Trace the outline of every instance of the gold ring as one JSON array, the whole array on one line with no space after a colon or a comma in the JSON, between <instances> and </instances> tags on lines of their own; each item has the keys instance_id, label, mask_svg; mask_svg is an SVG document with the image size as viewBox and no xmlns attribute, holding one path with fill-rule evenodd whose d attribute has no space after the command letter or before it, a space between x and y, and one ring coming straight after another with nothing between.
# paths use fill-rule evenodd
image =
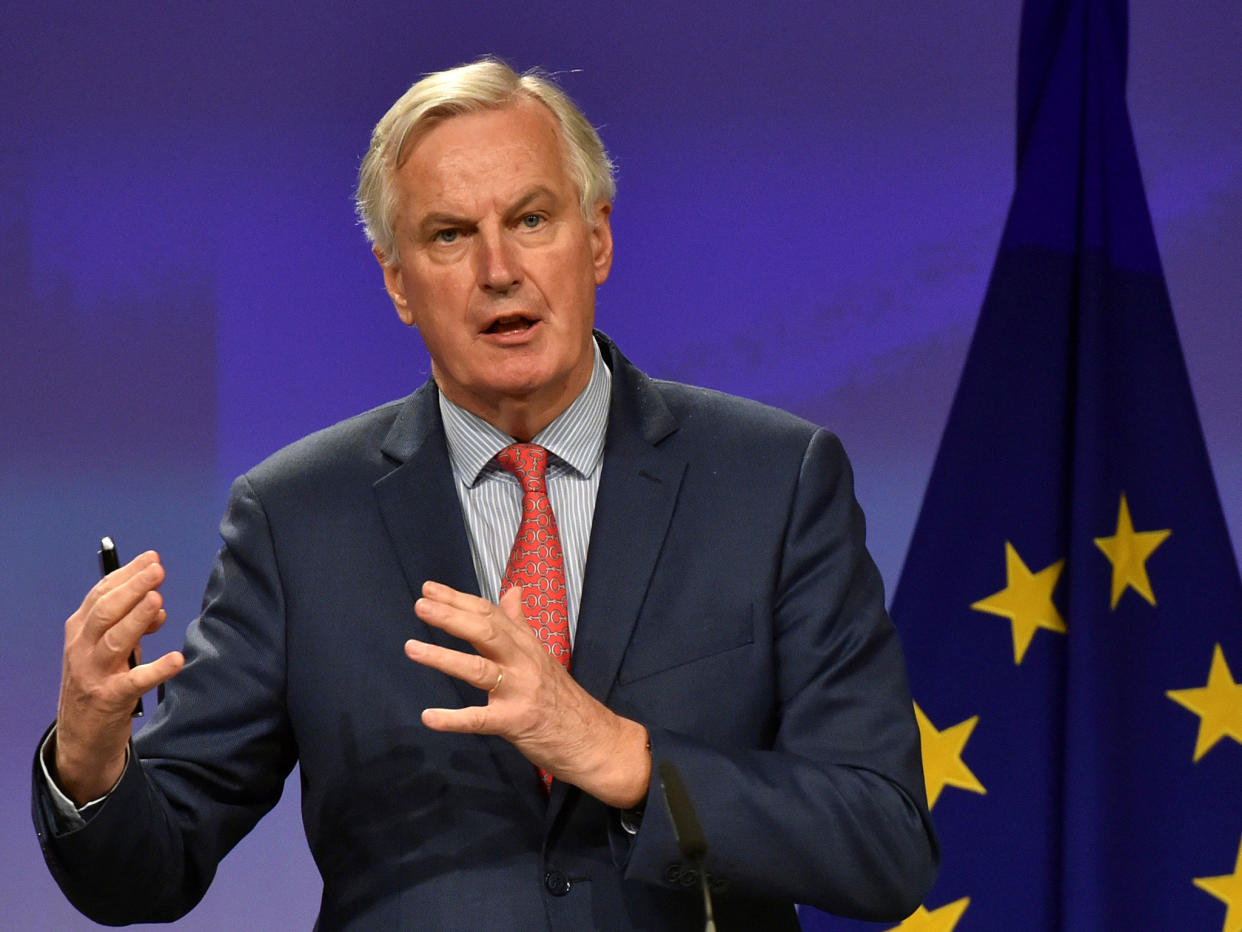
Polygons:
<instances>
[{"instance_id":1,"label":"gold ring","mask_svg":"<svg viewBox=\"0 0 1242 932\"><path fill-rule=\"evenodd\" d=\"M503 670L499 670L498 673L497 679L493 687L489 690L489 694L496 691L500 686L503 679Z\"/></svg>"}]
</instances>

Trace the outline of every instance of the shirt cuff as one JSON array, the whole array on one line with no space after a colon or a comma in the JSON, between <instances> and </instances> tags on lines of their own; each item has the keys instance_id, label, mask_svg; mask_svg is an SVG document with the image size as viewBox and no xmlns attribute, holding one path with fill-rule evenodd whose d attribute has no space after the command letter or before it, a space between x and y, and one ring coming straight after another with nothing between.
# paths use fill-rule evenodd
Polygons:
<instances>
[{"instance_id":1,"label":"shirt cuff","mask_svg":"<svg viewBox=\"0 0 1242 932\"><path fill-rule=\"evenodd\" d=\"M38 758L44 782L53 803L57 830L62 833L84 827L93 810L106 800L119 784L128 766L130 750L127 744L125 766L122 770L122 775L107 793L78 807L61 789L52 777L48 764L48 754L51 753L57 728L53 726L39 749Z\"/></svg>"}]
</instances>

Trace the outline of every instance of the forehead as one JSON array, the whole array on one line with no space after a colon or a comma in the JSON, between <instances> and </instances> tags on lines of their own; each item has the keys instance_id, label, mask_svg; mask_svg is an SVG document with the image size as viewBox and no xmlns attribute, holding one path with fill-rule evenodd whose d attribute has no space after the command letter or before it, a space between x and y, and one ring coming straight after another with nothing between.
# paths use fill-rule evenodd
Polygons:
<instances>
[{"instance_id":1,"label":"forehead","mask_svg":"<svg viewBox=\"0 0 1242 932\"><path fill-rule=\"evenodd\" d=\"M460 202L460 206L524 194L532 187L543 187L558 192L572 188L560 129L553 114L538 101L524 100L505 107L452 116L436 124L414 143L395 175L407 206L419 212L453 205L445 202Z\"/></svg>"}]
</instances>

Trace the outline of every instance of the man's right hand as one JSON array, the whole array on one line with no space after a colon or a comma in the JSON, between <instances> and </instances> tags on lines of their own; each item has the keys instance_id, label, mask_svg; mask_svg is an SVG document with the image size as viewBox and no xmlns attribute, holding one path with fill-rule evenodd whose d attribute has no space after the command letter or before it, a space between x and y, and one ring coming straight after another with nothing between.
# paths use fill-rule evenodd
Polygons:
<instances>
[{"instance_id":1,"label":"man's right hand","mask_svg":"<svg viewBox=\"0 0 1242 932\"><path fill-rule=\"evenodd\" d=\"M62 678L59 699L53 775L60 789L79 806L108 793L122 775L131 728L131 714L140 696L175 675L184 666L184 655L174 650L152 662L129 668L128 658L132 651L140 655L140 638L159 629L166 618L158 588L166 575L157 554L149 550L95 584L75 613L66 622Z\"/></svg>"}]
</instances>

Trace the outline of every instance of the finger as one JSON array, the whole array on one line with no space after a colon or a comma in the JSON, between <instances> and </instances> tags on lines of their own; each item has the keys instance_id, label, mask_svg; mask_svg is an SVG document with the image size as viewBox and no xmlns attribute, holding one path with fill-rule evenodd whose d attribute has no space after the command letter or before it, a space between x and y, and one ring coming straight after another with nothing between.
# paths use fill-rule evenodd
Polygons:
<instances>
[{"instance_id":1,"label":"finger","mask_svg":"<svg viewBox=\"0 0 1242 932\"><path fill-rule=\"evenodd\" d=\"M83 603L82 608L89 611L99 599L107 595L119 587L124 585L152 565L160 562L158 552L151 550L138 555L131 561L101 578L91 589Z\"/></svg>"},{"instance_id":2,"label":"finger","mask_svg":"<svg viewBox=\"0 0 1242 932\"><path fill-rule=\"evenodd\" d=\"M163 626L167 619L167 611L161 607L153 620L143 632L143 636L152 634L159 630Z\"/></svg>"},{"instance_id":3,"label":"finger","mask_svg":"<svg viewBox=\"0 0 1242 932\"><path fill-rule=\"evenodd\" d=\"M421 719L425 726L435 731L484 734L496 734L500 732L492 724L487 707L471 706L459 709L429 708L422 710Z\"/></svg>"},{"instance_id":4,"label":"finger","mask_svg":"<svg viewBox=\"0 0 1242 932\"><path fill-rule=\"evenodd\" d=\"M167 619L167 613L165 609L161 608L153 620L142 633L143 637L153 634L163 626ZM138 662L141 663L143 648L140 640L133 649L133 654Z\"/></svg>"},{"instance_id":5,"label":"finger","mask_svg":"<svg viewBox=\"0 0 1242 932\"><path fill-rule=\"evenodd\" d=\"M140 697L173 677L183 669L185 661L181 651L170 651L150 663L140 664L110 678L105 692L110 696L109 703L119 709L131 709Z\"/></svg>"},{"instance_id":6,"label":"finger","mask_svg":"<svg viewBox=\"0 0 1242 932\"><path fill-rule=\"evenodd\" d=\"M130 612L102 632L94 647L93 653L107 663L113 662L120 657L128 657L131 652L135 651L141 637L149 631L156 629L161 625L161 616L166 617L166 613L162 607L162 595L158 592L150 590Z\"/></svg>"},{"instance_id":7,"label":"finger","mask_svg":"<svg viewBox=\"0 0 1242 932\"><path fill-rule=\"evenodd\" d=\"M184 655L179 651L170 651L152 662L138 665L127 672L126 680L133 693L134 700L175 676L185 665Z\"/></svg>"},{"instance_id":8,"label":"finger","mask_svg":"<svg viewBox=\"0 0 1242 932\"><path fill-rule=\"evenodd\" d=\"M460 591L446 585L432 581L426 581L422 588L422 597L431 601L463 612L484 615L494 608L493 603L481 597Z\"/></svg>"},{"instance_id":9,"label":"finger","mask_svg":"<svg viewBox=\"0 0 1242 932\"><path fill-rule=\"evenodd\" d=\"M421 620L454 636L467 641L473 645L479 653L492 658L508 652L507 645L512 643L512 623L495 605L477 597L467 597L470 601L456 604L423 596L415 602L415 613Z\"/></svg>"},{"instance_id":10,"label":"finger","mask_svg":"<svg viewBox=\"0 0 1242 932\"><path fill-rule=\"evenodd\" d=\"M86 615L82 630L85 637L92 642L97 641L108 630L134 611L148 595L155 592L165 579L164 567L157 562L150 562L123 580L113 582L113 578L124 570L119 570L109 576L106 582L113 583L110 588L98 595ZM151 606L144 614L147 623L151 621ZM158 600L152 607L156 611L162 606Z\"/></svg>"},{"instance_id":11,"label":"finger","mask_svg":"<svg viewBox=\"0 0 1242 932\"><path fill-rule=\"evenodd\" d=\"M523 592L521 587L514 586L502 593L499 602L499 607L509 619L534 633L533 629L526 622L523 607Z\"/></svg>"},{"instance_id":12,"label":"finger","mask_svg":"<svg viewBox=\"0 0 1242 932\"><path fill-rule=\"evenodd\" d=\"M459 679L479 689L488 690L494 689L500 679L500 666L495 662L477 654L464 653L421 641L411 639L405 643L405 653L411 660Z\"/></svg>"}]
</instances>

